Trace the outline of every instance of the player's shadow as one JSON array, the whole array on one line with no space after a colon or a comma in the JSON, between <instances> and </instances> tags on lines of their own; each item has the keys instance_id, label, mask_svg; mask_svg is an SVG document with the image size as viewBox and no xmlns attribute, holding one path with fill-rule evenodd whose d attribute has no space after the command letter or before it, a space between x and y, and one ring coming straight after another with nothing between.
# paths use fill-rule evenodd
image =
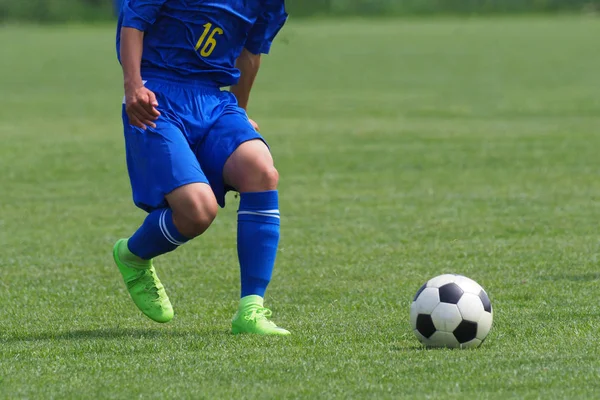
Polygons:
<instances>
[{"instance_id":1,"label":"player's shadow","mask_svg":"<svg viewBox=\"0 0 600 400\"><path fill-rule=\"evenodd\" d=\"M0 337L0 343L41 341L46 341L65 340L69 341L78 340L87 340L94 339L109 340L126 338L139 339L151 339L169 337L196 337L204 332L179 331L171 330L150 330L138 328L100 328L98 329L89 329L75 330L63 332L45 332L33 334L16 334L11 337Z\"/></svg>"}]
</instances>

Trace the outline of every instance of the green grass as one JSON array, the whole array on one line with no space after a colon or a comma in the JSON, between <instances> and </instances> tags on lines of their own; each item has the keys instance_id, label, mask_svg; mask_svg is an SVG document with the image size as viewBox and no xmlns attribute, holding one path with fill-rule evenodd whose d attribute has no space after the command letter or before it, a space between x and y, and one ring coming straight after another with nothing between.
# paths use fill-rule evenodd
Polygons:
<instances>
[{"instance_id":1,"label":"green grass","mask_svg":"<svg viewBox=\"0 0 600 400\"><path fill-rule=\"evenodd\" d=\"M600 219L600 78L600 21L590 18L500 18L290 23L264 64L250 109L272 147L281 176L282 241L275 276L267 297L277 322L295 333L291 338L234 337L227 333L238 295L238 272L235 249L235 214L238 199L228 196L229 204L206 235L156 263L178 314L173 322L163 327L146 319L135 309L110 258L113 241L132 232L145 216L131 204L120 123L121 79L114 55L113 28L7 26L0 29L0 315L0 398L389 398L595 398L600 391L599 223ZM483 347L475 351L423 350L408 327L409 304L415 291L426 279L445 272L462 273L485 286L495 307L495 326Z\"/></svg>"}]
</instances>

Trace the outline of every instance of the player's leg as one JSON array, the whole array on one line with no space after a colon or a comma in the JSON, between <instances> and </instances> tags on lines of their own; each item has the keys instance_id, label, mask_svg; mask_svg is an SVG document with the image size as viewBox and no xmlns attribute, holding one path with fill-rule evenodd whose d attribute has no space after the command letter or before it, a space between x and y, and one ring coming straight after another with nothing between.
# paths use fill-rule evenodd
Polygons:
<instances>
[{"instance_id":1,"label":"player's leg","mask_svg":"<svg viewBox=\"0 0 600 400\"><path fill-rule=\"evenodd\" d=\"M264 308L263 298L272 276L279 242L280 230L280 219L277 188L279 176L268 148L262 140L251 140L241 144L226 162L223 173L226 184L236 189L240 194L240 204L238 214L238 254L240 266L241 286L241 295L240 306L232 324L232 333L250 333L287 335L288 331L278 327L266 318L270 316L270 311Z\"/></svg>"},{"instance_id":2,"label":"player's leg","mask_svg":"<svg viewBox=\"0 0 600 400\"><path fill-rule=\"evenodd\" d=\"M220 205L224 207L224 196L226 191L233 188L240 193L241 200L238 215L238 256L240 265L241 287L241 296L240 305L233 322L233 333L290 334L267 319L271 312L263 307L263 296L272 276L279 239L279 226L280 222L277 191L278 177L271 155L260 134L253 129L244 111L240 109L232 97L230 105L213 126L198 151L199 161L208 178Z\"/></svg>"},{"instance_id":3,"label":"player's leg","mask_svg":"<svg viewBox=\"0 0 600 400\"><path fill-rule=\"evenodd\" d=\"M123 251L127 258L138 264L146 264L155 257L170 252L206 231L216 216L218 206L214 195L208 183L189 183L179 187L164 196L166 203L164 207L157 208L150 212L142 225L127 242L127 247Z\"/></svg>"},{"instance_id":4,"label":"player's leg","mask_svg":"<svg viewBox=\"0 0 600 400\"><path fill-rule=\"evenodd\" d=\"M204 231L212 221L216 212L216 201L195 156L183 134L175 124L164 118L157 120L157 128L144 131L129 125L124 113L125 136L127 155L127 162L134 200L139 207L149 212L141 227L128 239L121 239L115 245L113 251L114 259L122 274L131 296L138 308L150 318L158 322L168 322L173 316L173 309L163 286L157 276L152 263L153 258L171 251Z\"/></svg>"},{"instance_id":5,"label":"player's leg","mask_svg":"<svg viewBox=\"0 0 600 400\"><path fill-rule=\"evenodd\" d=\"M275 261L275 257L279 241L279 228L280 222L277 187L279 177L274 165L272 157L265 143L260 140L252 140L241 144L226 162L223 173L225 183L234 188L240 193L240 202L238 214L238 253L241 270L241 297L256 295L263 297L270 281Z\"/></svg>"}]
</instances>

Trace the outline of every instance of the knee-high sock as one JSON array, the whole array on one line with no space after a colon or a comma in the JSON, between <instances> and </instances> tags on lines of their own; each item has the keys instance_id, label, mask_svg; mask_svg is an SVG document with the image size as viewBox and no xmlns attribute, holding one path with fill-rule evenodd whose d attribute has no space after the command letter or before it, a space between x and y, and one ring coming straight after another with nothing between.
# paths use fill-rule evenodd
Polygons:
<instances>
[{"instance_id":1,"label":"knee-high sock","mask_svg":"<svg viewBox=\"0 0 600 400\"><path fill-rule=\"evenodd\" d=\"M183 244L189 240L180 233L175 226L173 221L171 209L166 208L153 211L148 215L142 225L133 235L128 241L128 247L130 252L134 255L142 259L147 260L174 250L179 246Z\"/></svg>"},{"instance_id":2,"label":"knee-high sock","mask_svg":"<svg viewBox=\"0 0 600 400\"><path fill-rule=\"evenodd\" d=\"M272 275L280 236L280 217L277 191L242 193L238 215L238 226L237 243L241 280L241 296L256 295L263 297Z\"/></svg>"}]
</instances>

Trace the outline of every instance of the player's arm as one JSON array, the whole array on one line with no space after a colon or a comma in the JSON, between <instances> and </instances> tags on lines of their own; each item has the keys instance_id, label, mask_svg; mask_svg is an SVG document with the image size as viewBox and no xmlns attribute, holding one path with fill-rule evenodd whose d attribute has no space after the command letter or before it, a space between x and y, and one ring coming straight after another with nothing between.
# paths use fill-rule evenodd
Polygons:
<instances>
[{"instance_id":1,"label":"player's arm","mask_svg":"<svg viewBox=\"0 0 600 400\"><path fill-rule=\"evenodd\" d=\"M261 65L261 54L268 54L272 43L276 36L287 20L287 12L286 14L283 0L278 5L272 6L263 13L252 28L248 35L244 49L236 61L236 67L240 70L241 74L240 78L237 84L231 88L231 91L236 97L241 108L247 109L251 90ZM251 120L256 129L257 125Z\"/></svg>"},{"instance_id":2,"label":"player's arm","mask_svg":"<svg viewBox=\"0 0 600 400\"><path fill-rule=\"evenodd\" d=\"M144 33L134 28L124 27L121 30L121 45L120 52L123 71L126 108L130 124L138 127L144 129L148 126L155 128L156 126L154 122L160 115L156 107L158 106L155 94L151 91L144 87L140 71L143 49L143 41Z\"/></svg>"},{"instance_id":3,"label":"player's arm","mask_svg":"<svg viewBox=\"0 0 600 400\"><path fill-rule=\"evenodd\" d=\"M160 115L157 109L158 104L154 93L144 87L141 75L141 64L143 51L144 31L156 21L162 7L166 0L125 0L123 7L123 19L121 31L121 37L120 58L123 69L124 84L126 103L126 111L128 115L130 124L144 129L148 126L152 127L156 126L154 122Z\"/></svg>"},{"instance_id":4,"label":"player's arm","mask_svg":"<svg viewBox=\"0 0 600 400\"><path fill-rule=\"evenodd\" d=\"M251 90L259 70L261 62L261 55L252 53L246 49L243 50L236 62L236 68L240 69L241 75L237 84L231 87L231 91L236 97L240 107L246 110L248 105Z\"/></svg>"}]
</instances>

